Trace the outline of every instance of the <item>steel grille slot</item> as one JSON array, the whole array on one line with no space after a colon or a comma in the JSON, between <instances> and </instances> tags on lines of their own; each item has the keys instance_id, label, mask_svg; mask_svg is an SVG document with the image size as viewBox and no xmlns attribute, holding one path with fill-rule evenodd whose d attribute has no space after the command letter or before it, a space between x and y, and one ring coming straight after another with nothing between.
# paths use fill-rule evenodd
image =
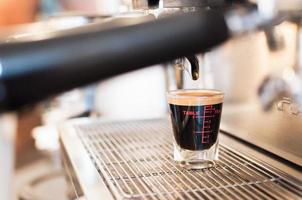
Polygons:
<instances>
[{"instance_id":1,"label":"steel grille slot","mask_svg":"<svg viewBox=\"0 0 302 200\"><path fill-rule=\"evenodd\" d=\"M302 183L271 167L261 162L252 159L230 149L222 144L220 148L219 160L216 166L213 168L201 170L186 170L177 166L172 159L172 134L168 123L164 120L150 120L148 121L139 121L114 123L108 122L107 123L95 122L74 125L74 126L86 149L99 172L116 199L215 199L219 200L230 199L298 199L302 198Z\"/></svg>"}]
</instances>

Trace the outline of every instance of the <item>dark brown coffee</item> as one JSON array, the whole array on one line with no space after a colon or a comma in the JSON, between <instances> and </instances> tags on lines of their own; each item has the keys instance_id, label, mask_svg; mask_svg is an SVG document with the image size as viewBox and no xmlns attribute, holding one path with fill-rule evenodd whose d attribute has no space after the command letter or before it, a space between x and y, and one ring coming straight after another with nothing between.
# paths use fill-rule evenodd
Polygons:
<instances>
[{"instance_id":1,"label":"dark brown coffee","mask_svg":"<svg viewBox=\"0 0 302 200\"><path fill-rule=\"evenodd\" d=\"M223 101L223 96L216 93L211 91L202 91L193 91L175 94L175 98L173 98L173 95L168 98L170 108L172 125L174 134L175 140L178 146L183 149L190 150L205 150L210 148L216 143L218 135Z\"/></svg>"}]
</instances>

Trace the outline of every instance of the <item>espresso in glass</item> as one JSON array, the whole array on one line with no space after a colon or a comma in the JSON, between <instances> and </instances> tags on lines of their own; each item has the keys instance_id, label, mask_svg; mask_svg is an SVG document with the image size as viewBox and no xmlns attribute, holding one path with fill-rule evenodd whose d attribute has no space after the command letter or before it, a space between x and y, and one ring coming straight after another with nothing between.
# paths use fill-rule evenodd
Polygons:
<instances>
[{"instance_id":1,"label":"espresso in glass","mask_svg":"<svg viewBox=\"0 0 302 200\"><path fill-rule=\"evenodd\" d=\"M221 115L224 94L220 91L216 90L176 90L168 92L167 98L168 100L170 111L172 127L174 135L174 159L183 166L192 169L199 169L213 166L218 158L218 137Z\"/></svg>"}]
</instances>

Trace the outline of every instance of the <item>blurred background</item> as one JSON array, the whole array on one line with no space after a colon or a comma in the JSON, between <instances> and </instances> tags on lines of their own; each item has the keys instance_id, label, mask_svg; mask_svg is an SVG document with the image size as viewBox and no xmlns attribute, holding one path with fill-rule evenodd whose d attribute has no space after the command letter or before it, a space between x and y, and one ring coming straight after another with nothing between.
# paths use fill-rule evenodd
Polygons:
<instances>
[{"instance_id":1,"label":"blurred background","mask_svg":"<svg viewBox=\"0 0 302 200\"><path fill-rule=\"evenodd\" d=\"M170 89L177 89L177 83L174 79L174 71L161 65L148 68L117 76L95 84L73 90L43 102L38 105L24 109L18 113L18 120L15 144L16 159L14 185L14 195L16 199L30 199L33 193L46 199L76 199L72 192L68 193L69 188L64 178L60 160L60 147L56 127L64 120L77 117L95 117L118 120L153 118L164 118L167 114L167 107L165 99L165 92ZM220 47L198 57L201 64L200 70L202 78L198 82L191 80L191 73L184 73L183 81L184 88L214 88L223 90L226 94L226 100L229 104L244 105L256 100L262 82L268 74L278 75L285 73L287 68L295 66L295 51L297 26L289 22L284 22L275 29L277 39L273 51L270 47L264 32L250 33L243 37L239 37L224 44ZM30 30L26 30L21 37L41 31L48 31L76 27L90 22L91 17L104 17L132 11L132 0L127 0L0 0L0 26L2 39L21 29L23 25L35 22ZM14 35L13 40L18 40L20 35ZM184 65L188 65L187 61L180 60Z\"/></svg>"},{"instance_id":2,"label":"blurred background","mask_svg":"<svg viewBox=\"0 0 302 200\"><path fill-rule=\"evenodd\" d=\"M163 66L156 66L149 68L126 74L83 88L76 89L44 102L36 106L27 108L18 113L18 118L17 131L15 143L16 169L14 179L14 198L34 198L32 192L44 199L67 199L68 195L66 184L61 169L59 153L59 149L58 134L56 130L56 126L63 121L70 118L87 116L96 117L96 116L108 119L123 119L156 118L165 116L166 112L165 95L165 75ZM80 26L88 22L90 16L94 17L101 16L110 16L118 13L131 11L132 7L130 0L20 0L0 0L0 26L2 38L13 35L13 40L30 35L44 31L70 28ZM31 22L31 28L25 30L24 27ZM50 194L49 191L55 191Z\"/></svg>"}]
</instances>

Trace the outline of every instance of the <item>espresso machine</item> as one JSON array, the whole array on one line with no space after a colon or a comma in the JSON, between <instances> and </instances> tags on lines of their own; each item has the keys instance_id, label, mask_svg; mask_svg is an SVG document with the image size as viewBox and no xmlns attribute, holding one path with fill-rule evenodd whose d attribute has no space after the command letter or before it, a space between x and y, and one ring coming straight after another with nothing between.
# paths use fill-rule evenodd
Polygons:
<instances>
[{"instance_id":1,"label":"espresso machine","mask_svg":"<svg viewBox=\"0 0 302 200\"><path fill-rule=\"evenodd\" d=\"M262 65L261 62L253 61L253 55L251 54L251 62L254 64L244 63L240 66L236 63L228 63L225 56L224 61L216 67L214 62L208 68L215 68L213 71L208 74L203 69L205 63L198 62L198 56L194 55L187 58L191 69L187 70L185 66L184 61L179 59L171 63L174 69L176 88L180 89L185 87L183 72L189 71L190 75L193 80L198 79L203 82L206 80L213 83L209 86L205 83L203 88L219 88L228 94L224 116L223 130L233 135L263 148L301 166L300 133L302 129L299 115L301 111L301 68L299 51L301 43L300 38L300 21L297 1L289 3L285 6L281 0L276 3L269 2L257 1L258 10L264 18L275 18L277 26L268 26L263 29L263 38L266 43L262 43L260 48L266 48L268 52L260 52L270 59L279 59L275 57L284 54L289 45L294 50L283 64L285 66L273 66L273 68L264 72L260 72L255 65ZM248 7L252 7L251 2L243 1L165 1L165 0L160 3L151 5L146 1L133 1L134 8L148 10L162 6L162 11L159 12L158 16L170 14L174 12L188 12L200 9L206 9L219 10L241 5ZM244 35L241 39L233 39L228 45L238 46L246 50L252 44L241 44L239 40L244 40ZM277 10L284 6L291 10L295 5L297 7L289 13L283 13L276 17ZM290 23L290 28L280 22L287 15L292 15L286 20ZM283 137L284 132L291 131L291 136L284 137L284 142L275 141ZM224 86L230 84L223 80L226 79L232 84L247 85L244 87ZM241 54L234 47L230 47L230 53L234 55ZM280 35L281 28L290 30L289 35ZM218 50L208 57L221 56L222 52ZM250 42L257 41L251 33L249 37ZM248 20L258 20L251 15L244 26L248 24ZM292 37L291 41L284 41L285 37ZM230 26L234 23L235 19L229 19ZM245 70L243 65L255 69ZM208 79L209 74L211 75L213 80ZM234 110L239 112L234 116ZM248 71L248 76L243 75ZM259 48L259 45L253 48ZM242 74L236 71L242 71Z\"/></svg>"},{"instance_id":2,"label":"espresso machine","mask_svg":"<svg viewBox=\"0 0 302 200\"><path fill-rule=\"evenodd\" d=\"M4 44L0 46L0 92L1 96L0 107L5 124L12 124L9 129L0 127L8 135L13 135L14 111L25 105L33 103L59 92L118 74L159 63L172 67L177 88L182 88L185 81L182 73L188 70L192 79L204 79L214 83L209 86L224 90L227 95L224 107L221 128L221 141L219 161L215 167L201 170L186 170L176 165L172 159L172 133L167 119L160 119L129 121L104 121L90 118L76 119L62 123L59 129L62 152L62 161L67 178L77 197L82 197L88 200L100 199L302 199L302 155L301 140L302 79L301 75L300 32L302 1L298 0L283 1L279 0L240 1L218 0L168 0L156 1L134 0L133 7L143 11L144 17L133 18L117 17L64 32L58 32L45 39ZM286 66L281 66L259 73L257 63L252 61L248 56L244 63L238 62L241 68L254 67L244 70L246 74L230 62L216 63L210 58L226 55L228 49L240 57L240 52L250 52L246 49L238 48L236 54L231 43L240 44L245 37L253 38L253 34L260 34L262 49L267 49L268 61L283 54L277 54L288 44L286 38L280 28L286 25L291 26L294 39L293 62ZM0 182L1 199L9 199L7 184ZM11 161L0 172L7 176L11 170ZM205 54L209 62L200 62L200 53ZM208 64L211 71L202 70Z\"/></svg>"},{"instance_id":3,"label":"espresso machine","mask_svg":"<svg viewBox=\"0 0 302 200\"><path fill-rule=\"evenodd\" d=\"M171 132L167 119L119 122L106 122L83 120L75 120L64 125L61 129L61 141L64 152L64 166L78 196L86 195L89 200L100 197L111 199L301 199L301 189L301 121L300 108L301 90L296 88L302 86L299 67L299 24L297 19L298 7L295 2L291 2L293 7L289 8L281 2L270 2L258 1L258 5L251 2L211 1L165 1L144 1L134 0L133 5L135 9L143 10L149 14L154 14L157 19L181 12L187 13L202 10L213 10L217 12L227 9L228 26L233 28L233 34L237 36L223 46L203 51L202 54L192 54L163 64L167 70L172 69L172 84L179 89L189 87L184 77L187 71L192 80L214 82L210 85L202 84L205 87L222 89L228 95L225 102L221 127L221 147L219 164L215 168L196 171L185 170L176 166L171 159L172 155ZM242 64L240 68L255 68L238 70L235 62L225 60L216 67L211 58L217 59L224 56L224 48L228 49L234 55L240 54L249 45L257 47L247 43L243 44L247 37L249 42L257 41L256 36L260 32L252 32L261 29L261 48L266 48L266 56L270 59L281 54L288 44L297 49L288 65L276 67L260 74L258 69L260 62L252 61L252 54L250 60ZM289 35L281 35L280 30L286 26L292 27L291 32L294 38L292 43L283 38ZM78 144L82 143L85 150L77 149L76 153L70 153L75 151L71 146L74 142ZM90 165L76 164L75 160L85 157L85 163L92 159ZM242 87L229 87L225 79ZM212 71L203 70L207 63ZM244 9L229 9L238 6ZM257 11L248 12L257 6ZM208 62L200 62L208 58ZM247 78L244 73L249 73ZM88 155L83 155L84 150ZM100 179L94 178L100 175Z\"/></svg>"}]
</instances>

